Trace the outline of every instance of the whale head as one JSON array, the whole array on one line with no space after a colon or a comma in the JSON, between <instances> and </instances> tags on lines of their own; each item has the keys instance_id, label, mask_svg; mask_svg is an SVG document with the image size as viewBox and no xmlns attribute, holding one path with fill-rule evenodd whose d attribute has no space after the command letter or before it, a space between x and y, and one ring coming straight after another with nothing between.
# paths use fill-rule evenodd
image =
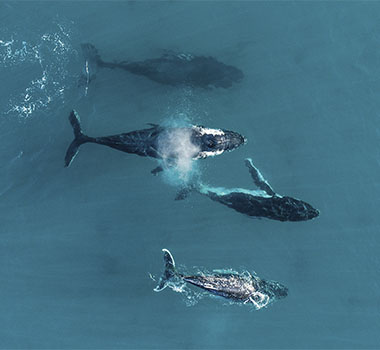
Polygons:
<instances>
[{"instance_id":1,"label":"whale head","mask_svg":"<svg viewBox=\"0 0 380 350\"><path fill-rule=\"evenodd\" d=\"M222 87L227 88L232 86L232 83L237 83L241 81L244 77L244 76L243 72L239 69L233 66L228 65L227 67L226 65L223 71L224 74L223 79L221 79L214 85Z\"/></svg>"},{"instance_id":2,"label":"whale head","mask_svg":"<svg viewBox=\"0 0 380 350\"><path fill-rule=\"evenodd\" d=\"M207 128L200 126L193 126L192 142L198 146L200 150L196 158L206 158L206 157L219 155L227 151L231 151L237 148L246 142L246 140L243 136L236 132L231 131L222 129L217 129Z\"/></svg>"},{"instance_id":3,"label":"whale head","mask_svg":"<svg viewBox=\"0 0 380 350\"><path fill-rule=\"evenodd\" d=\"M272 298L278 299L282 299L286 297L288 294L288 288L280 283L275 281L271 281L265 280L267 281L262 281L263 286L262 286L265 291L265 293L269 295Z\"/></svg>"},{"instance_id":4,"label":"whale head","mask_svg":"<svg viewBox=\"0 0 380 350\"><path fill-rule=\"evenodd\" d=\"M310 220L319 216L319 210L316 209L309 204L301 200L290 197L285 196L280 198L281 204L281 213L283 216L286 212L286 221L301 221Z\"/></svg>"}]
</instances>

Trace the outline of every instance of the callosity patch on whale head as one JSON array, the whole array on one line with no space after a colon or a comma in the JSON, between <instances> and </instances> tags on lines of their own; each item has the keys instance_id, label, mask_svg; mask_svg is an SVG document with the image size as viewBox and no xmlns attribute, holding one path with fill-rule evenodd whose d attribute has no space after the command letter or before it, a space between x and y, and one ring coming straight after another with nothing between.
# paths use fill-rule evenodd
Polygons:
<instances>
[{"instance_id":1,"label":"callosity patch on whale head","mask_svg":"<svg viewBox=\"0 0 380 350\"><path fill-rule=\"evenodd\" d=\"M221 136L225 134L224 133L223 130L220 129L208 128L201 126L193 126L193 129L197 130L198 133L199 131L200 136L207 135L217 135Z\"/></svg>"},{"instance_id":2,"label":"callosity patch on whale head","mask_svg":"<svg viewBox=\"0 0 380 350\"><path fill-rule=\"evenodd\" d=\"M202 126L193 126L193 143L199 145L200 151L197 158L206 158L206 157L219 155L226 151L231 151L243 144L246 143L246 139L238 133L232 131L220 129L206 128Z\"/></svg>"}]
</instances>

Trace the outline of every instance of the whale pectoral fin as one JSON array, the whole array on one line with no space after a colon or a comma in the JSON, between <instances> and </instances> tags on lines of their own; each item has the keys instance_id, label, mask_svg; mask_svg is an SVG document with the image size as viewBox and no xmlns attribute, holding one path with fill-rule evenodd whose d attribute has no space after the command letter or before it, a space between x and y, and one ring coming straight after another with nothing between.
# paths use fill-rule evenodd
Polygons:
<instances>
[{"instance_id":1,"label":"whale pectoral fin","mask_svg":"<svg viewBox=\"0 0 380 350\"><path fill-rule=\"evenodd\" d=\"M162 166L159 166L155 168L150 172L155 176L159 175L157 174L163 171L164 170Z\"/></svg>"},{"instance_id":2,"label":"whale pectoral fin","mask_svg":"<svg viewBox=\"0 0 380 350\"><path fill-rule=\"evenodd\" d=\"M245 164L248 168L252 178L254 182L257 187L265 192L269 195L271 196L275 196L276 194L275 192L270 185L265 179L258 169L255 167L251 158L246 158L245 160Z\"/></svg>"},{"instance_id":3,"label":"whale pectoral fin","mask_svg":"<svg viewBox=\"0 0 380 350\"><path fill-rule=\"evenodd\" d=\"M149 147L149 151L153 152L151 153L156 155L155 156L155 157L161 159L165 158L164 157L158 150L153 147Z\"/></svg>"}]
</instances>

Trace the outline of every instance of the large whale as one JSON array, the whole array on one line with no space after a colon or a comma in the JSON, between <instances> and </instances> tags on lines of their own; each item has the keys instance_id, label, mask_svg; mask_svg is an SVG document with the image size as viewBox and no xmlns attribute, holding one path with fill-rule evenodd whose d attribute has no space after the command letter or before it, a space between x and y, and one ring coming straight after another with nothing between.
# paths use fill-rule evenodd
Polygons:
<instances>
[{"instance_id":1,"label":"large whale","mask_svg":"<svg viewBox=\"0 0 380 350\"><path fill-rule=\"evenodd\" d=\"M183 199L193 190L233 209L248 216L272 219L282 221L303 221L312 219L319 216L319 211L304 201L288 196L282 196L275 192L259 171L254 165L251 159L247 158L244 163L248 168L252 178L259 190L251 190L240 188L233 188L229 189L221 187L211 187L202 183L198 183L182 190L177 195L176 200Z\"/></svg>"},{"instance_id":2,"label":"large whale","mask_svg":"<svg viewBox=\"0 0 380 350\"><path fill-rule=\"evenodd\" d=\"M79 149L80 145L87 143L94 143L107 146L124 152L131 153L141 156L169 160L174 159L181 156L180 150L186 147L190 148L185 150L187 156L194 160L219 155L227 151L231 151L235 149L246 142L245 138L241 135L235 132L227 130L207 128L202 126L192 125L186 127L172 128L168 128L153 124L149 128L116 135L101 137L89 137L82 132L79 115L73 110L69 116L69 120L72 126L74 134L74 139L67 150L65 158L65 166L67 167L71 164ZM163 169L159 167L153 171L159 171Z\"/></svg>"},{"instance_id":3,"label":"large whale","mask_svg":"<svg viewBox=\"0 0 380 350\"><path fill-rule=\"evenodd\" d=\"M202 289L214 295L222 297L234 302L246 304L248 303L253 304L256 309L264 307L275 300L286 297L288 293L288 289L278 282L265 280L249 273L240 273L229 270L216 270L212 273L200 273L196 275L186 275L182 274L177 271L173 257L168 249L163 249L164 255L165 270L161 277L157 286L153 291L160 292L168 286L173 288L183 283L187 283Z\"/></svg>"},{"instance_id":4,"label":"large whale","mask_svg":"<svg viewBox=\"0 0 380 350\"><path fill-rule=\"evenodd\" d=\"M157 58L136 62L105 62L100 56L97 49L92 44L86 43L81 45L82 51L86 61L86 72L91 66L92 74L91 80L95 75L97 68L121 69L133 74L143 76L151 80L161 84L176 86L181 85L204 88L215 87L227 88L242 80L243 76L243 72L239 69L233 66L224 64L212 57L201 56L197 56L189 54L169 52Z\"/></svg>"}]
</instances>

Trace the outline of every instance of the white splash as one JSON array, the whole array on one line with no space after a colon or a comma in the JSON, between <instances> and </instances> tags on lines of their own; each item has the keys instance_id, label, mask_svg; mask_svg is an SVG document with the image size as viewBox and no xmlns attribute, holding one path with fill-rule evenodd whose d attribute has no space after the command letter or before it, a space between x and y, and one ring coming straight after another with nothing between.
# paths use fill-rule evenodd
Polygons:
<instances>
[{"instance_id":1,"label":"white splash","mask_svg":"<svg viewBox=\"0 0 380 350\"><path fill-rule=\"evenodd\" d=\"M34 37L29 33L0 33L0 68L21 67L20 71L25 70L35 72L35 76L27 82L26 87L10 95L8 105L3 107L0 113L14 115L22 119L26 119L48 107L54 101L63 101L65 92L71 81L68 70L70 55L76 54L71 42L70 23L68 26L58 23L54 20L51 27L51 30Z\"/></svg>"},{"instance_id":2,"label":"white splash","mask_svg":"<svg viewBox=\"0 0 380 350\"><path fill-rule=\"evenodd\" d=\"M252 293L250 297L243 303L245 304L249 302L252 303L256 310L260 310L261 308L265 307L269 304L270 300L269 296L260 292L256 291L257 292Z\"/></svg>"},{"instance_id":3,"label":"white splash","mask_svg":"<svg viewBox=\"0 0 380 350\"><path fill-rule=\"evenodd\" d=\"M169 128L166 132L161 135L158 141L158 149L163 161L166 172L166 178L170 177L170 182L188 182L194 170L194 159L200 150L198 146L194 145L191 140L192 132L191 128ZM176 177L179 181L175 181Z\"/></svg>"}]
</instances>

